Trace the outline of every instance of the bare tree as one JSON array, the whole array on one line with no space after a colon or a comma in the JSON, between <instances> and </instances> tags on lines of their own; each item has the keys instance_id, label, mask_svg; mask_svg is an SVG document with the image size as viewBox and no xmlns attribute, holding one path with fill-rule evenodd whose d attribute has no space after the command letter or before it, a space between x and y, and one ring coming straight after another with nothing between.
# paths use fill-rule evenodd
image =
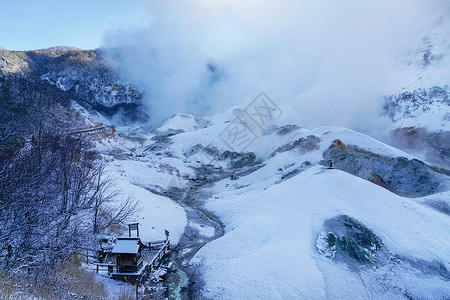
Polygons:
<instances>
[{"instance_id":1,"label":"bare tree","mask_svg":"<svg viewBox=\"0 0 450 300\"><path fill-rule=\"evenodd\" d=\"M60 264L89 240L88 236L89 228L93 228L94 233L98 233L113 225L129 221L138 208L137 202L132 196L121 200L122 196L115 188L112 180L104 175L105 164L87 140L82 138L69 136L60 132L46 132L33 142L16 150L13 154L0 161L3 167L0 174L0 263L8 270L19 272L26 270L43 276L49 272L55 264Z\"/></svg>"},{"instance_id":2,"label":"bare tree","mask_svg":"<svg viewBox=\"0 0 450 300\"><path fill-rule=\"evenodd\" d=\"M50 87L47 89L39 88L40 79L18 77L0 85L0 266L8 272L27 272L36 276L45 277L55 265L60 264L91 240L92 233L99 233L114 225L129 222L138 208L138 204L134 197L124 195L116 189L112 180L105 175L105 163L86 136L66 135L72 125L70 111L67 110L67 118L54 117L62 114L59 110L67 106L58 104L59 92Z\"/></svg>"}]
</instances>

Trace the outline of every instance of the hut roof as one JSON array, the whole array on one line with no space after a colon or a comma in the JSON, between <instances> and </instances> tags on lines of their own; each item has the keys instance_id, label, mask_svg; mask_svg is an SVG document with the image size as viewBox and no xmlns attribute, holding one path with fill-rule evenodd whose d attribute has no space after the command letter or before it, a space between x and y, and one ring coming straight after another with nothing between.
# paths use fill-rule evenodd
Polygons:
<instances>
[{"instance_id":1,"label":"hut roof","mask_svg":"<svg viewBox=\"0 0 450 300\"><path fill-rule=\"evenodd\" d=\"M138 238L119 238L113 248L111 253L119 253L132 254L136 254L139 252L140 244L140 239Z\"/></svg>"}]
</instances>

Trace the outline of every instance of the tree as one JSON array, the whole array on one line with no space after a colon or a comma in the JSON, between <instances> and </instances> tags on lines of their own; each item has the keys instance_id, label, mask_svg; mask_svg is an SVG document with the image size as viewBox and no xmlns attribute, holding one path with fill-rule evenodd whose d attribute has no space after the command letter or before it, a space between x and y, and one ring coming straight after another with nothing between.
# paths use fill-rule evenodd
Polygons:
<instances>
[{"instance_id":1,"label":"tree","mask_svg":"<svg viewBox=\"0 0 450 300\"><path fill-rule=\"evenodd\" d=\"M139 204L133 196L129 196L124 200L116 201L122 196L120 192L114 188L114 180L109 177L104 178L105 168L105 164L103 163L97 166L97 174L95 190L92 197L93 201L92 205L93 219L92 223L93 225L93 233L96 234L106 230L111 226L125 223L131 221L133 217L139 209Z\"/></svg>"}]
</instances>

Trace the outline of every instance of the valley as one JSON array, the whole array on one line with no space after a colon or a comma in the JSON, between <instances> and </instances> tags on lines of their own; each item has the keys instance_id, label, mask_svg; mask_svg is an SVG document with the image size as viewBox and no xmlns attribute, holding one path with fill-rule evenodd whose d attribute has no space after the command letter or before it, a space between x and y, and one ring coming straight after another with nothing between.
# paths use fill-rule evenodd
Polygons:
<instances>
[{"instance_id":1,"label":"valley","mask_svg":"<svg viewBox=\"0 0 450 300\"><path fill-rule=\"evenodd\" d=\"M131 44L87 50L64 46L28 51L0 51L0 299L134 299L135 285L111 279L107 273L95 274L96 255L86 258L85 250L98 251L100 241L126 236L128 223L138 223L142 241L163 240L169 232L171 251L162 264L137 291L140 298L167 299L450 299L450 86L448 25L450 21L448 10L436 12L405 44L393 51L395 43L376 31L367 48L350 47L354 41L371 35L349 37L338 34L341 25L332 30L330 46L311 37L290 33L299 45L283 42L277 34L260 35L237 56L230 48L216 57L191 44L191 37L179 23L180 41L158 33L148 46L140 31L126 40ZM200 34L198 38L214 51L216 41ZM318 47L301 54L305 37ZM379 60L374 59L378 38L384 42ZM338 7L330 6L330 16ZM291 23L282 32L290 32Z\"/></svg>"},{"instance_id":2,"label":"valley","mask_svg":"<svg viewBox=\"0 0 450 300\"><path fill-rule=\"evenodd\" d=\"M198 297L215 298L225 295L271 298L293 298L304 297L314 299L344 297L350 293L356 298L405 297L419 298L439 295L444 298L450 293L445 284L449 280L447 244L449 219L446 214L429 203L448 205L449 178L446 169L431 167L410 155L367 136L345 128L323 127L309 130L296 126L283 126L260 138L244 152L230 156L222 154L229 150L225 144L218 143L211 147L210 139L227 124L223 115L210 119L207 126L180 127L195 120L194 116L178 115L166 121L162 128L173 132L169 134L157 130L150 134L143 134L139 144L129 144L125 150L133 167L123 168L120 172L125 180L172 200L182 206L186 213L185 228L170 258L173 262L165 278L170 298L187 299ZM322 234L341 230L326 222L340 216L348 216L378 240L379 246L375 248L355 239L353 248L322 248L320 240ZM409 172L396 174L395 169L404 170L405 166L388 169L399 162L411 166L420 177ZM369 261L359 260L360 254L354 254L353 249L371 256ZM258 158L257 162L241 160L251 153ZM334 169L326 169L327 159L333 160ZM112 160L109 164L126 165L127 159L123 163ZM350 288L342 291L343 279ZM101 141L100 148L109 142ZM153 138L162 135L166 138Z\"/></svg>"}]
</instances>

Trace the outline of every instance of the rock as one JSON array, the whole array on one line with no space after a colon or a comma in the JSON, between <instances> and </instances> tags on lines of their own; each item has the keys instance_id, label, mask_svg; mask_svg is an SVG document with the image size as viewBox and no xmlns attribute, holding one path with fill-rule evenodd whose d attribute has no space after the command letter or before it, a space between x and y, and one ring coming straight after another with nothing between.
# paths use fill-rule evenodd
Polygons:
<instances>
[{"instance_id":1,"label":"rock","mask_svg":"<svg viewBox=\"0 0 450 300\"><path fill-rule=\"evenodd\" d=\"M19 90L19 95L26 93L26 87L32 83L34 92L46 93L49 89L54 88L63 93L51 92L61 101L76 101L89 110L94 110L110 117L117 114L122 116L117 120L145 121L149 116L142 112L141 106L143 95L136 87L120 79L112 61L104 59L99 51L82 50L68 47L55 47L49 49L30 51L16 51L0 50L0 61L4 62L0 68L0 75L5 81L2 85L3 89L7 88L7 94L15 95L10 91ZM19 85L19 78L28 83Z\"/></svg>"},{"instance_id":2,"label":"rock","mask_svg":"<svg viewBox=\"0 0 450 300\"><path fill-rule=\"evenodd\" d=\"M256 156L253 152L243 152L243 153L231 151L224 151L219 158L219 160L229 160L229 166L232 168L241 168L246 167L253 166L259 163L259 161L257 161Z\"/></svg>"},{"instance_id":3,"label":"rock","mask_svg":"<svg viewBox=\"0 0 450 300\"><path fill-rule=\"evenodd\" d=\"M320 254L333 259L338 257L345 260L352 259L350 260L362 263L374 263L378 257L384 257L378 254L381 252L387 253L387 252L380 238L373 233L372 231L355 219L345 215L339 215L341 216L326 220L324 224L326 232L321 232L318 237L316 243L316 247Z\"/></svg>"},{"instance_id":4,"label":"rock","mask_svg":"<svg viewBox=\"0 0 450 300\"><path fill-rule=\"evenodd\" d=\"M408 159L404 157L388 157L366 151L353 146L346 145L338 139L323 153L324 160L332 160L334 168L342 170L370 181L399 195L417 197L429 195L440 191L445 177L445 172L440 172L421 161L416 159Z\"/></svg>"},{"instance_id":5,"label":"rock","mask_svg":"<svg viewBox=\"0 0 450 300\"><path fill-rule=\"evenodd\" d=\"M293 149L297 149L301 154L311 151L318 148L318 145L320 141L319 137L312 135L310 135L305 138L301 138L291 143L289 143L280 147L274 152L273 151L272 156L274 156L278 153L289 151Z\"/></svg>"},{"instance_id":6,"label":"rock","mask_svg":"<svg viewBox=\"0 0 450 300\"><path fill-rule=\"evenodd\" d=\"M290 133L299 129L300 127L296 125L286 125L281 127L277 130L276 134L282 136L286 135Z\"/></svg>"}]
</instances>

